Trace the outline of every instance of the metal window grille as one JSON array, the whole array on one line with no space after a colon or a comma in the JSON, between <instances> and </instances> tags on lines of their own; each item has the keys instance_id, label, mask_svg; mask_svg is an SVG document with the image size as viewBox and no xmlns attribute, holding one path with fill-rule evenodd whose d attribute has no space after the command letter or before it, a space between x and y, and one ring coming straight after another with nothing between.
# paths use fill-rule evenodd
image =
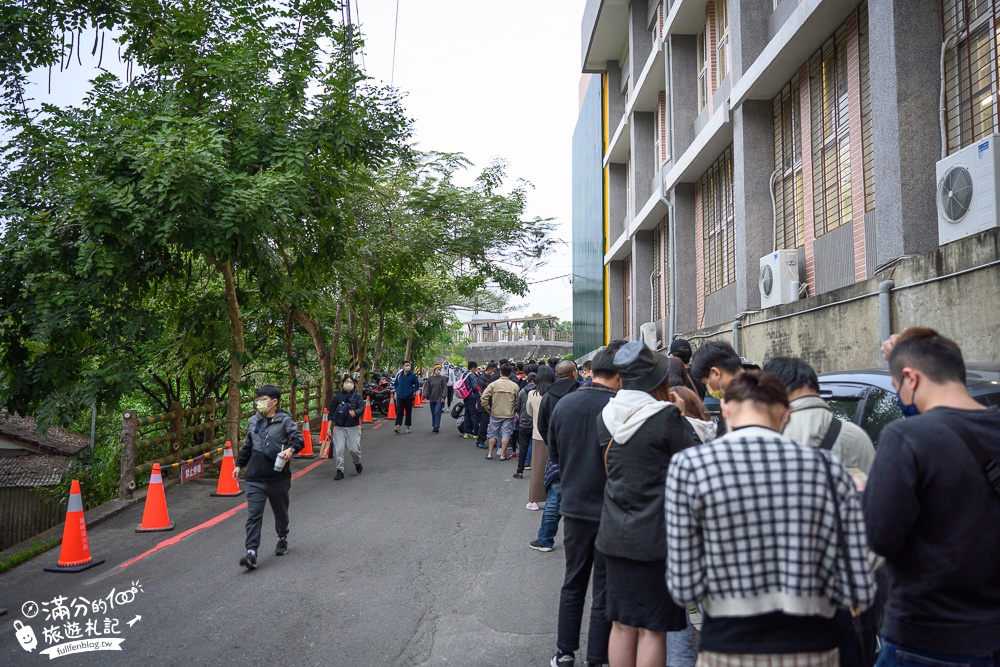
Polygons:
<instances>
[{"instance_id":1,"label":"metal window grille","mask_svg":"<svg viewBox=\"0 0 1000 667\"><path fill-rule=\"evenodd\" d=\"M812 151L815 236L820 237L852 219L852 196L847 48L848 34L844 26L810 59L810 88L812 132Z\"/></svg>"},{"instance_id":2,"label":"metal window grille","mask_svg":"<svg viewBox=\"0 0 1000 667\"><path fill-rule=\"evenodd\" d=\"M1000 12L1000 0L942 0L943 41L953 40L945 54L944 82L945 88L945 126L948 153L954 152L992 132L1000 130L996 100L998 72L998 16Z\"/></svg>"},{"instance_id":3,"label":"metal window grille","mask_svg":"<svg viewBox=\"0 0 1000 667\"><path fill-rule=\"evenodd\" d=\"M708 51L709 46L707 32L704 30L698 34L697 41L698 92L698 108L699 112L704 109L708 102L709 91L708 88L708 64L709 60Z\"/></svg>"},{"instance_id":4,"label":"metal window grille","mask_svg":"<svg viewBox=\"0 0 1000 667\"><path fill-rule=\"evenodd\" d=\"M632 329L631 325L633 317L632 304L632 291L631 287L632 279L632 258L630 254L624 260L622 264L623 268L623 313L622 334L624 338L631 339L632 333Z\"/></svg>"},{"instance_id":5,"label":"metal window grille","mask_svg":"<svg viewBox=\"0 0 1000 667\"><path fill-rule=\"evenodd\" d=\"M662 294L663 277L664 271L662 240L663 233L662 223L653 229L653 264L652 295L652 318L654 322L662 317L663 305L661 300Z\"/></svg>"},{"instance_id":6,"label":"metal window grille","mask_svg":"<svg viewBox=\"0 0 1000 667\"><path fill-rule=\"evenodd\" d=\"M703 213L703 246L705 295L710 294L735 281L735 221L733 191L733 172L732 147L726 149L717 161L702 177L700 193Z\"/></svg>"},{"instance_id":7,"label":"metal window grille","mask_svg":"<svg viewBox=\"0 0 1000 667\"><path fill-rule=\"evenodd\" d=\"M803 245L805 228L801 122L800 80L797 74L773 101L773 118L774 162L777 172L774 193L777 225L775 242L778 249L795 248Z\"/></svg>"},{"instance_id":8,"label":"metal window grille","mask_svg":"<svg viewBox=\"0 0 1000 667\"><path fill-rule=\"evenodd\" d=\"M716 35L716 87L720 86L729 74L729 29L728 0L715 0L715 7Z\"/></svg>"}]
</instances>

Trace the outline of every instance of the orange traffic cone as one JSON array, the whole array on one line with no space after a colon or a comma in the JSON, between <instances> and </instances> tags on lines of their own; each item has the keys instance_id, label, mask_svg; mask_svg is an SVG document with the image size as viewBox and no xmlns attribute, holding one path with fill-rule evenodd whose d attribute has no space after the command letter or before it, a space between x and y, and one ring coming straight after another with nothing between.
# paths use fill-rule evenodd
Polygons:
<instances>
[{"instance_id":1,"label":"orange traffic cone","mask_svg":"<svg viewBox=\"0 0 1000 667\"><path fill-rule=\"evenodd\" d=\"M329 435L329 419L328 408L324 408L323 413L321 425L320 441L321 443L326 441Z\"/></svg>"},{"instance_id":2,"label":"orange traffic cone","mask_svg":"<svg viewBox=\"0 0 1000 667\"><path fill-rule=\"evenodd\" d=\"M303 449L294 458L315 458L318 456L313 452L310 427L309 416L305 414L302 430L304 445Z\"/></svg>"},{"instance_id":3,"label":"orange traffic cone","mask_svg":"<svg viewBox=\"0 0 1000 667\"><path fill-rule=\"evenodd\" d=\"M137 527L136 532L160 532L173 530L175 526L169 519L159 463L154 462L147 493L143 516L141 524Z\"/></svg>"},{"instance_id":4,"label":"orange traffic cone","mask_svg":"<svg viewBox=\"0 0 1000 667\"><path fill-rule=\"evenodd\" d=\"M366 403L362 421L364 423L370 423L373 421L371 408L370 401L366 401Z\"/></svg>"},{"instance_id":5,"label":"orange traffic cone","mask_svg":"<svg viewBox=\"0 0 1000 667\"><path fill-rule=\"evenodd\" d=\"M396 417L395 399L394 395L390 395L390 399L389 408L386 416L386 420L393 419L393 421Z\"/></svg>"},{"instance_id":6,"label":"orange traffic cone","mask_svg":"<svg viewBox=\"0 0 1000 667\"><path fill-rule=\"evenodd\" d=\"M80 572L89 568L103 563L104 559L93 559L90 552L85 520L83 504L79 482L75 478L72 482L64 527L59 559L55 565L46 566L42 569L51 572Z\"/></svg>"},{"instance_id":7,"label":"orange traffic cone","mask_svg":"<svg viewBox=\"0 0 1000 667\"><path fill-rule=\"evenodd\" d=\"M416 408L421 407L421 398L419 393L416 393L414 397L414 403L413 407Z\"/></svg>"},{"instance_id":8,"label":"orange traffic cone","mask_svg":"<svg viewBox=\"0 0 1000 667\"><path fill-rule=\"evenodd\" d=\"M213 496L222 496L226 497L243 495L244 490L240 489L238 482L233 476L235 466L231 443L226 441L219 479L216 492L210 494Z\"/></svg>"}]
</instances>

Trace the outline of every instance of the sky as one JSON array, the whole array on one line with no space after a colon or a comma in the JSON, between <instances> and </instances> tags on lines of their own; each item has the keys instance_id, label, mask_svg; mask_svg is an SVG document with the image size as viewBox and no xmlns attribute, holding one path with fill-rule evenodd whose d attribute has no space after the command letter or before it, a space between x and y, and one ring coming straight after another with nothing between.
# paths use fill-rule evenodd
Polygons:
<instances>
[{"instance_id":1,"label":"sky","mask_svg":"<svg viewBox=\"0 0 1000 667\"><path fill-rule=\"evenodd\" d=\"M532 284L526 297L511 297L512 316L540 313L572 320L571 253L571 142L579 107L580 61L580 27L585 0L508 0L502 3L473 0L398 0L398 32L396 28L397 0L353 0L352 19L361 26L366 42L361 63L371 78L394 85L406 93L403 105L414 122L414 139L420 149L463 153L474 163L473 174L496 158L507 160L509 180L525 179L534 186L528 193L527 217L553 218L556 237L564 241L544 264L525 276ZM84 58L84 66L52 72L52 94L46 92L48 72L35 72L37 100L59 104L79 102L97 63ZM116 70L116 59L107 42L103 66Z\"/></svg>"}]
</instances>

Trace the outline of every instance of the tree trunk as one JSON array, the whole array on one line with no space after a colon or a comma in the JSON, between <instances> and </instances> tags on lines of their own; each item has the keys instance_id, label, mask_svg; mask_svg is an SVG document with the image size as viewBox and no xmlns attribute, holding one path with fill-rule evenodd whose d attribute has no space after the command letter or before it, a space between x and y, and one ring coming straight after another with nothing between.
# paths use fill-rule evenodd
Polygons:
<instances>
[{"instance_id":1,"label":"tree trunk","mask_svg":"<svg viewBox=\"0 0 1000 667\"><path fill-rule=\"evenodd\" d=\"M381 368L381 362L383 354L383 339L385 320L385 316L384 311L380 310L379 313L379 321L375 356L373 360L373 368Z\"/></svg>"},{"instance_id":2,"label":"tree trunk","mask_svg":"<svg viewBox=\"0 0 1000 667\"><path fill-rule=\"evenodd\" d=\"M343 311L343 300L337 302L335 318L334 332L333 341L331 347L331 365L339 352L340 340L341 334Z\"/></svg>"},{"instance_id":3,"label":"tree trunk","mask_svg":"<svg viewBox=\"0 0 1000 667\"><path fill-rule=\"evenodd\" d=\"M413 361L411 357L413 349L413 335L412 330L408 335L406 342L406 347L404 357L404 359L408 360L412 363Z\"/></svg>"},{"instance_id":4,"label":"tree trunk","mask_svg":"<svg viewBox=\"0 0 1000 667\"><path fill-rule=\"evenodd\" d=\"M289 383L290 394L288 408L294 420L297 418L297 412L295 387L298 385L297 368L293 355L293 319L290 308L286 308L286 357L289 367L290 382Z\"/></svg>"},{"instance_id":5,"label":"tree trunk","mask_svg":"<svg viewBox=\"0 0 1000 667\"><path fill-rule=\"evenodd\" d=\"M224 277L227 313L231 322L232 336L231 365L228 386L226 422L226 438L237 447L240 440L239 435L241 416L241 398L239 384L242 377L243 363L245 356L245 341L241 311L235 287L234 264L232 260L220 261L209 255L208 259L219 269Z\"/></svg>"},{"instance_id":6,"label":"tree trunk","mask_svg":"<svg viewBox=\"0 0 1000 667\"><path fill-rule=\"evenodd\" d=\"M322 391L321 396L322 406L328 405L332 399L334 393L333 389L334 385L333 369L330 350L326 344L325 337L318 319L307 317L304 313L293 308L291 312L296 321L308 332L314 344L319 359L322 372Z\"/></svg>"}]
</instances>

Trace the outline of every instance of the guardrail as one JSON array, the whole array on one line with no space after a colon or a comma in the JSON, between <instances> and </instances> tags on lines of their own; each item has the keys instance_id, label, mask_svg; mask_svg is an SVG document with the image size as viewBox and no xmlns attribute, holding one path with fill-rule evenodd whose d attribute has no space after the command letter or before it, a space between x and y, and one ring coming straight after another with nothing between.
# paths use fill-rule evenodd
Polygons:
<instances>
[{"instance_id":1,"label":"guardrail","mask_svg":"<svg viewBox=\"0 0 1000 667\"><path fill-rule=\"evenodd\" d=\"M555 342L560 341L573 342L573 332L561 329L532 327L528 329L515 328L507 329L503 328L491 329L475 329L454 334L456 344L481 343L518 342Z\"/></svg>"},{"instance_id":2,"label":"guardrail","mask_svg":"<svg viewBox=\"0 0 1000 667\"><path fill-rule=\"evenodd\" d=\"M186 409L179 403L172 403L168 412L147 416L139 416L135 410L125 410L121 438L121 475L118 496L123 499L131 498L136 485L136 478L149 474L155 462L166 468L172 467L201 458L211 459L222 451L226 438L224 433L226 422L227 404L219 404L212 397L204 405ZM281 392L288 397L287 408L297 422L300 414L319 414L322 410L322 382L318 380L295 384L289 389ZM241 399L240 438L245 432L247 421L253 414L253 396ZM238 439L233 446L237 451L242 441Z\"/></svg>"}]
</instances>

